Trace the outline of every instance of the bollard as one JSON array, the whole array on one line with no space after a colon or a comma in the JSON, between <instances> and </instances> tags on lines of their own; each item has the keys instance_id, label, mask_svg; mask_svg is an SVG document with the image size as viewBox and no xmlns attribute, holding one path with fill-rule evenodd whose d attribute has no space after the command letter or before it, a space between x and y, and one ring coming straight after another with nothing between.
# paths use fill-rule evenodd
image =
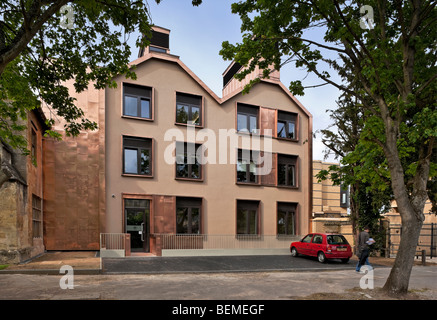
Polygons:
<instances>
[{"instance_id":1,"label":"bollard","mask_svg":"<svg viewBox=\"0 0 437 320\"><path fill-rule=\"evenodd\" d=\"M422 265L425 266L426 264L426 250L422 250Z\"/></svg>"}]
</instances>

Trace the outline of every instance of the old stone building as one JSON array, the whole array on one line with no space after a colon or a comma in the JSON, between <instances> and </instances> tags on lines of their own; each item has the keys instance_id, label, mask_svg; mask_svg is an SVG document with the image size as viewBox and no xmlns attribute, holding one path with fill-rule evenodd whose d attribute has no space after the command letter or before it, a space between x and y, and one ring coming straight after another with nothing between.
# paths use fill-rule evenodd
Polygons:
<instances>
[{"instance_id":1,"label":"old stone building","mask_svg":"<svg viewBox=\"0 0 437 320\"><path fill-rule=\"evenodd\" d=\"M43 135L46 129L45 117L40 108L28 113L26 137L31 156L27 156L13 149L3 141L0 140L0 263L18 263L36 256L44 252L43 233L43 158Z\"/></svg>"}]
</instances>

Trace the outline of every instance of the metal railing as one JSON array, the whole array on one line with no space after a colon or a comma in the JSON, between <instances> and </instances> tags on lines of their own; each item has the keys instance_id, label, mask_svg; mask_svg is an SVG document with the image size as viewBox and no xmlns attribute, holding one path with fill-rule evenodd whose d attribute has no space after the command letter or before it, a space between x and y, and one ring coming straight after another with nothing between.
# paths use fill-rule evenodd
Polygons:
<instances>
[{"instance_id":1,"label":"metal railing","mask_svg":"<svg viewBox=\"0 0 437 320\"><path fill-rule=\"evenodd\" d=\"M101 249L114 250L124 250L125 248L125 234L123 233L101 233L100 236L100 247Z\"/></svg>"},{"instance_id":2,"label":"metal railing","mask_svg":"<svg viewBox=\"0 0 437 320\"><path fill-rule=\"evenodd\" d=\"M153 236L161 238L162 249L174 249L178 250L185 249L264 249L276 249L289 248L291 242L300 240L300 236L265 235L220 235L198 234L156 234Z\"/></svg>"},{"instance_id":3,"label":"metal railing","mask_svg":"<svg viewBox=\"0 0 437 320\"><path fill-rule=\"evenodd\" d=\"M431 258L436 257L437 255L437 223L424 223L422 227L421 231L417 245L416 251L416 255L421 255L423 250L425 250L425 254ZM400 243L400 239L402 235L402 225L398 224L391 224L388 231L389 241L390 255L395 256L399 248Z\"/></svg>"}]
</instances>

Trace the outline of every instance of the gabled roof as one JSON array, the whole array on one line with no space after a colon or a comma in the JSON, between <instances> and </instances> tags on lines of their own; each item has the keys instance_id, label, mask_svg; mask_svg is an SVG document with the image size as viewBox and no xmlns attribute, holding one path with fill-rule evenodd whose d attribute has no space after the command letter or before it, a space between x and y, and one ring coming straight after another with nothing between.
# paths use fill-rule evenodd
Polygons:
<instances>
[{"instance_id":1,"label":"gabled roof","mask_svg":"<svg viewBox=\"0 0 437 320\"><path fill-rule=\"evenodd\" d=\"M128 65L133 66L138 66L143 63L151 59L157 59L175 63L177 64L213 98L217 103L221 105L230 99L241 93L244 88L243 87L222 98L218 97L201 79L182 62L178 56L170 54L154 52L149 52L143 56L133 61ZM283 83L279 81L275 81L267 79L261 79L261 82L264 82L276 85L278 85L301 110L310 118L312 118L312 114L301 104L297 98L293 96Z\"/></svg>"}]
</instances>

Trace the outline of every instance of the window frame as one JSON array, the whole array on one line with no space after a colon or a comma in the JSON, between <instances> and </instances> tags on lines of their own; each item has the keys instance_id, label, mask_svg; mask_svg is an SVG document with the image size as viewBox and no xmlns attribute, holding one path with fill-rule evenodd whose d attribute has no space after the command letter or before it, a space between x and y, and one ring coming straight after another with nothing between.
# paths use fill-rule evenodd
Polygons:
<instances>
[{"instance_id":1,"label":"window frame","mask_svg":"<svg viewBox=\"0 0 437 320\"><path fill-rule=\"evenodd\" d=\"M201 95L192 93L177 91L175 93L175 124L177 125L188 126L193 126L197 128L203 128L204 126L204 97ZM178 106L181 106L179 105L188 107L187 123L181 122L178 121ZM199 98L200 100L200 104L198 105L194 103L186 102L182 102L178 101L178 95L186 96L190 96L193 98ZM188 121L191 121L193 112L192 111L193 106L194 107L199 108L199 124L192 123L188 123Z\"/></svg>"},{"instance_id":2,"label":"window frame","mask_svg":"<svg viewBox=\"0 0 437 320\"><path fill-rule=\"evenodd\" d=\"M258 172L258 163L257 165L258 160L254 158L254 153L257 153L258 151L249 150L245 149L237 149L237 155L236 172L235 170L236 178L236 184L251 185L260 185L261 180L259 175L257 174ZM249 151L250 153L250 162L245 164L246 168L245 172L246 174L246 180L244 181L239 181L239 174L238 176L239 171L240 161L243 161L243 151ZM255 175L254 173L255 180L254 182L250 181L250 177L251 173L250 168L252 162L255 167ZM259 154L255 156L259 158Z\"/></svg>"},{"instance_id":3,"label":"window frame","mask_svg":"<svg viewBox=\"0 0 437 320\"><path fill-rule=\"evenodd\" d=\"M236 237L253 236L259 236L261 229L260 223L261 223L260 213L260 209L261 201L259 200L255 200L237 199L236 202ZM250 226L251 222L250 215L246 213L245 222L245 233L239 233L239 210L246 210L255 211L255 216L254 220L255 224L255 233L250 233ZM246 206L246 208L242 209L243 206Z\"/></svg>"},{"instance_id":4,"label":"window frame","mask_svg":"<svg viewBox=\"0 0 437 320\"><path fill-rule=\"evenodd\" d=\"M178 142L177 140L176 144L175 153L175 178L176 180L197 181L202 182L203 180L204 175L203 170L204 172L204 166L202 163L202 161L198 162L199 169L199 173L200 177L199 178L195 178L191 177L192 169L193 164L186 163L183 164L187 166L188 166L188 177L186 177L178 176L178 165L182 165L177 163L178 151L177 143L178 144L183 144L184 146L184 163L185 159L188 160L188 145L190 144L195 146L195 158L197 162L197 157L196 157L198 149L199 148L203 148L203 145L201 144L185 142ZM201 154L203 155L203 149ZM186 154L186 158L185 157Z\"/></svg>"},{"instance_id":5,"label":"window frame","mask_svg":"<svg viewBox=\"0 0 437 320\"><path fill-rule=\"evenodd\" d=\"M153 159L154 151L153 153L154 147L154 139L147 137L142 137L123 135L122 138L122 176L127 176L144 177L153 178L153 166L154 162ZM137 173L130 173L125 171L125 150L137 150ZM141 164L142 150L149 150L149 166L150 174L145 174L141 173ZM151 145L147 147L142 147L126 145L125 139L129 139L136 140L146 142Z\"/></svg>"},{"instance_id":6,"label":"window frame","mask_svg":"<svg viewBox=\"0 0 437 320\"><path fill-rule=\"evenodd\" d=\"M141 120L148 121L154 121L154 87L147 86L126 82L122 82L122 117L125 118ZM137 99L137 115L130 115L126 114L126 104L125 97L131 97ZM149 101L149 118L141 116L141 100L145 100ZM145 89L150 91L150 96L142 94L126 93L126 87L134 87L139 90Z\"/></svg>"},{"instance_id":7,"label":"window frame","mask_svg":"<svg viewBox=\"0 0 437 320\"><path fill-rule=\"evenodd\" d=\"M202 234L202 219L203 221L202 215L203 199L198 197L176 197L175 211L176 227L176 234L183 234L198 235ZM182 208L187 209L187 233L183 232L178 232L178 210ZM193 216L192 209L199 209L198 226L198 233L192 233L193 226L192 222L193 220Z\"/></svg>"},{"instance_id":8,"label":"window frame","mask_svg":"<svg viewBox=\"0 0 437 320\"><path fill-rule=\"evenodd\" d=\"M236 117L235 121L236 121L235 125L236 131L239 134L260 135L261 130L260 125L260 108L259 106L242 103L236 102ZM245 131L239 130L238 123L240 122L238 121L239 115L245 116L246 120L247 132ZM250 129L250 117L256 116L256 125L255 132L251 132ZM255 112L253 112L247 111L251 109ZM240 111L239 112L239 108L240 106ZM245 112L244 108L245 109L247 109ZM241 108L243 108L243 109L242 111Z\"/></svg>"},{"instance_id":9,"label":"window frame","mask_svg":"<svg viewBox=\"0 0 437 320\"><path fill-rule=\"evenodd\" d=\"M35 239L42 239L43 237L43 202L42 198L34 194L32 194L32 238ZM38 215L38 217L35 216Z\"/></svg>"},{"instance_id":10,"label":"window frame","mask_svg":"<svg viewBox=\"0 0 437 320\"><path fill-rule=\"evenodd\" d=\"M277 187L294 188L299 188L298 179L298 163L299 159L298 156L293 155L279 154L277 156ZM281 173L280 166L285 166L285 184L280 184L280 177ZM294 182L293 184L289 184L289 176L287 173L289 168L292 168Z\"/></svg>"},{"instance_id":11,"label":"window frame","mask_svg":"<svg viewBox=\"0 0 437 320\"><path fill-rule=\"evenodd\" d=\"M278 201L277 204L276 214L277 236L279 237L296 236L298 228L297 224L298 218L297 220L298 214L298 203L297 203ZM285 214L285 223L284 221L285 229L285 233L279 233L279 215L280 211L284 212ZM292 233L290 234L287 233L288 229L288 222L289 224L291 220L292 226Z\"/></svg>"},{"instance_id":12,"label":"window frame","mask_svg":"<svg viewBox=\"0 0 437 320\"><path fill-rule=\"evenodd\" d=\"M299 140L299 132L298 130L299 116L297 113L280 110L277 110L276 132L276 138L282 140L291 141L295 142ZM278 127L279 123L284 123L284 130L285 128L286 137L283 137L279 136L279 131ZM288 137L289 133L289 124L292 124L290 123L294 124L294 138L290 138ZM287 119L287 117L291 118L292 119Z\"/></svg>"}]
</instances>

